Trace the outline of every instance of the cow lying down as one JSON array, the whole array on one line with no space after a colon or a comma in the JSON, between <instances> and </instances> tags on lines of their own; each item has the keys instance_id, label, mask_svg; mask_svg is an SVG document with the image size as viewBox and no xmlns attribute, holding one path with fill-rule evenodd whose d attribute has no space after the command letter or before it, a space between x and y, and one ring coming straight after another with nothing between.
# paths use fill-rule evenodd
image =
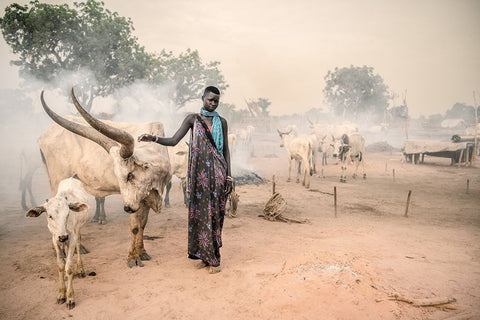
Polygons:
<instances>
[{"instance_id":1,"label":"cow lying down","mask_svg":"<svg viewBox=\"0 0 480 320\"><path fill-rule=\"evenodd\" d=\"M52 235L52 242L56 252L59 281L58 289L57 302L59 305L65 302L69 310L75 307L73 284L72 284L75 268L73 261L74 252L77 251L76 260L77 271L84 278L85 273L80 253L80 230L83 225L92 218L93 214L89 208L87 201L89 196L84 189L81 182L75 178L68 178L63 180L59 184L57 194L53 197L47 200L43 205L30 209L26 214L27 217L37 217L44 213L47 219L48 227ZM65 282L64 273L66 273L67 281L66 287Z\"/></svg>"}]
</instances>

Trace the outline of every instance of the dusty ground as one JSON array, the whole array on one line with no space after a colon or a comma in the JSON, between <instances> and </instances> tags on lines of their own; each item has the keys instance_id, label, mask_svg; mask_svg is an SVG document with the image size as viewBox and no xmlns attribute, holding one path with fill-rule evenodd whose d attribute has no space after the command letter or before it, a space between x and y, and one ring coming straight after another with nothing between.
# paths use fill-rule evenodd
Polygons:
<instances>
[{"instance_id":1,"label":"dusty ground","mask_svg":"<svg viewBox=\"0 0 480 320\"><path fill-rule=\"evenodd\" d=\"M225 219L222 273L211 275L204 269L198 271L186 257L187 237L187 213L182 204L178 183L172 190L172 207L159 214L151 213L146 232L150 240L145 240L146 249L153 258L141 268L128 269L126 262L129 240L128 217L122 210L120 197L107 197L108 225L89 223L83 228L83 244L92 251L83 257L87 271L97 275L74 279L76 306L72 311L56 303L57 271L45 218L26 218L17 198L16 186L2 192L0 200L0 258L2 262L0 277L0 319L183 319L443 319L463 314L464 319L480 319L480 168L451 167L446 159L426 158L426 165L403 164L400 153L387 152L367 155L367 180L349 178L348 183L338 183L340 167L330 164L312 178L311 189L307 190L299 184L286 182L286 161L282 158L251 158L249 163L259 175L269 180L276 175L276 189L288 202L284 216L300 219L308 218L309 224L291 224L267 221L259 217L272 192L271 183L237 186L240 202L237 218ZM402 301L376 300L387 298L393 292L412 299L452 297L457 301L448 305L452 309L433 307L416 307ZM38 171L33 184L39 198L49 194L43 171ZM338 194L338 216L334 217L333 190L336 185ZM412 192L408 217L404 217L408 190Z\"/></svg>"}]
</instances>

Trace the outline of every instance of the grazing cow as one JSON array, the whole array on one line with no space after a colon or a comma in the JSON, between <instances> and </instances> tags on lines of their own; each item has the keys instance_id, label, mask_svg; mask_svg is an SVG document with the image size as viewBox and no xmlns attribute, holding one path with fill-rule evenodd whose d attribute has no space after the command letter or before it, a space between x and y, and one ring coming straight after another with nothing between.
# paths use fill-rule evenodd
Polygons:
<instances>
[{"instance_id":1,"label":"grazing cow","mask_svg":"<svg viewBox=\"0 0 480 320\"><path fill-rule=\"evenodd\" d=\"M184 201L185 206L188 206L188 198L186 190L186 182L188 166L188 162L189 148L187 142L181 141L177 145L172 147L168 147L169 158L170 162L171 171L171 175L176 177L180 179L183 193ZM169 181L166 186L166 190L164 200L166 208L170 207L169 195L172 185L171 181Z\"/></svg>"},{"instance_id":2,"label":"grazing cow","mask_svg":"<svg viewBox=\"0 0 480 320\"><path fill-rule=\"evenodd\" d=\"M48 225L48 228L52 235L52 243L55 248L59 279L57 301L58 305L66 302L67 309L71 309L75 307L74 291L73 286L73 278L75 271L75 266L73 258L75 250L77 252L76 259L76 270L82 277L86 277L80 252L81 241L80 231L82 227L91 217L91 212L87 203L88 199L88 195L79 180L75 178L69 178L61 181L58 185L57 192L55 196L49 199L41 206L32 208L26 212L26 217L38 217L45 211ZM65 274L67 278L67 283L65 286Z\"/></svg>"},{"instance_id":3,"label":"grazing cow","mask_svg":"<svg viewBox=\"0 0 480 320\"><path fill-rule=\"evenodd\" d=\"M281 147L284 146L287 152L289 164L288 173L288 178L287 182L291 180L291 163L293 158L296 162L299 169L302 163L304 164L302 185L309 189L310 185L310 175L312 175L312 171L310 166L311 162L311 154L312 154L310 141L305 136L297 137L290 135L290 132L283 133L277 130L279 134L282 141ZM300 168L297 172L297 184L300 180Z\"/></svg>"},{"instance_id":4,"label":"grazing cow","mask_svg":"<svg viewBox=\"0 0 480 320\"><path fill-rule=\"evenodd\" d=\"M365 144L364 137L358 133L354 133L349 135L345 134L339 139L335 140L335 152L338 156L341 163L341 167L342 171L341 175L340 182L346 182L346 177L347 159L350 158L350 160L355 162L355 172L353 176L356 179L359 164L362 163L363 176L364 180L366 178L364 162Z\"/></svg>"},{"instance_id":5,"label":"grazing cow","mask_svg":"<svg viewBox=\"0 0 480 320\"><path fill-rule=\"evenodd\" d=\"M311 147L311 154L310 161L311 159L310 167L311 167L314 174L316 174L316 163L317 153L321 150L319 138L314 134L310 134L308 135L301 135L300 137L304 136L309 140Z\"/></svg>"},{"instance_id":6,"label":"grazing cow","mask_svg":"<svg viewBox=\"0 0 480 320\"><path fill-rule=\"evenodd\" d=\"M143 266L142 260L151 260L144 247L143 238L144 230L148 220L148 214L150 209L160 213L162 206L162 196L166 183L171 179L169 158L166 147L153 143L137 142L133 137L146 132L159 136L164 136L163 124L157 122L137 125L97 120L84 110L77 100L72 89L71 96L73 103L84 119L73 117L63 118L52 111L45 102L42 91L41 98L42 106L48 115L57 123L49 127L40 137L38 141L47 171L49 177L52 194L56 193L59 182L66 177L76 175L82 181L86 191L96 197L104 197L111 194L120 193L123 201L124 210L130 214L130 225L131 241L127 261L129 266Z\"/></svg>"}]
</instances>

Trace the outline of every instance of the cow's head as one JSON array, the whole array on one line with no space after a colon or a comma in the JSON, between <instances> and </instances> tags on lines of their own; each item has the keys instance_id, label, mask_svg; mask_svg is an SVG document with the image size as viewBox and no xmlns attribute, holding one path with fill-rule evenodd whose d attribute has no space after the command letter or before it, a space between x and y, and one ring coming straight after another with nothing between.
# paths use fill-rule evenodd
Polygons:
<instances>
[{"instance_id":1,"label":"cow's head","mask_svg":"<svg viewBox=\"0 0 480 320\"><path fill-rule=\"evenodd\" d=\"M290 131L285 132L281 132L281 131L277 129L277 131L281 139L281 142L280 147L285 147L286 141L290 135L293 129L288 130Z\"/></svg>"},{"instance_id":2,"label":"cow's head","mask_svg":"<svg viewBox=\"0 0 480 320\"><path fill-rule=\"evenodd\" d=\"M69 215L86 210L89 208L88 204L79 202L73 202L69 201L68 196L62 195L58 195L46 201L43 205L29 209L26 213L26 217L37 217L45 212L47 220L48 228L51 233L54 241L63 242L67 241L69 236L67 230L67 226Z\"/></svg>"},{"instance_id":3,"label":"cow's head","mask_svg":"<svg viewBox=\"0 0 480 320\"><path fill-rule=\"evenodd\" d=\"M349 136L345 134L344 133L340 139L335 139L335 140L333 144L333 149L334 151L333 156L342 159L350 149L349 140Z\"/></svg>"},{"instance_id":4,"label":"cow's head","mask_svg":"<svg viewBox=\"0 0 480 320\"><path fill-rule=\"evenodd\" d=\"M42 92L41 99L43 107L47 113L53 120L66 129L74 133L89 139L95 142L104 148L110 155L113 161L113 170L117 179L124 206L124 210L129 213L135 213L144 203L158 213L161 208L163 189L167 180L165 176L169 174L169 163L167 158L165 162L143 161L145 153L159 152L156 150L136 150L134 155L134 139L128 132L105 123L95 118L86 111L80 104L75 96L72 87L71 94L72 100L76 108L81 115L91 127L86 126L73 122L61 117L52 111L45 103ZM155 157L145 157L151 159L155 159Z\"/></svg>"}]
</instances>

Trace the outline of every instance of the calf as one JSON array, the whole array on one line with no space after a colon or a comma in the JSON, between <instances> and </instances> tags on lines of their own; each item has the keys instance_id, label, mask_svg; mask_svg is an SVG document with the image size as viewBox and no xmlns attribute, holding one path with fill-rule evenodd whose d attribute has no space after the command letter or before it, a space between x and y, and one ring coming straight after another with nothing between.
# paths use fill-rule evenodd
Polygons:
<instances>
[{"instance_id":1,"label":"calf","mask_svg":"<svg viewBox=\"0 0 480 320\"><path fill-rule=\"evenodd\" d=\"M346 182L346 177L347 159L349 158L356 163L354 176L352 177L356 178L359 164L362 163L363 174L363 178L366 178L364 162L364 158L365 148L364 146L365 142L364 137L358 133L354 133L349 135L343 134L341 138L335 140L335 152L338 156L339 161L340 159L342 172L341 175L340 182Z\"/></svg>"},{"instance_id":2,"label":"calf","mask_svg":"<svg viewBox=\"0 0 480 320\"><path fill-rule=\"evenodd\" d=\"M75 249L77 252L76 262L77 270L83 278L85 273L80 253L80 229L92 216L91 212L87 203L88 195L84 189L81 182L75 178L68 178L61 181L58 186L58 190L55 196L49 199L41 206L30 209L26 214L27 217L38 217L45 211L49 230L52 235L52 242L56 252L59 281L57 300L58 304L66 303L69 310L75 307L73 283L74 269L73 257ZM64 272L67 277L67 285L65 286Z\"/></svg>"}]
</instances>

